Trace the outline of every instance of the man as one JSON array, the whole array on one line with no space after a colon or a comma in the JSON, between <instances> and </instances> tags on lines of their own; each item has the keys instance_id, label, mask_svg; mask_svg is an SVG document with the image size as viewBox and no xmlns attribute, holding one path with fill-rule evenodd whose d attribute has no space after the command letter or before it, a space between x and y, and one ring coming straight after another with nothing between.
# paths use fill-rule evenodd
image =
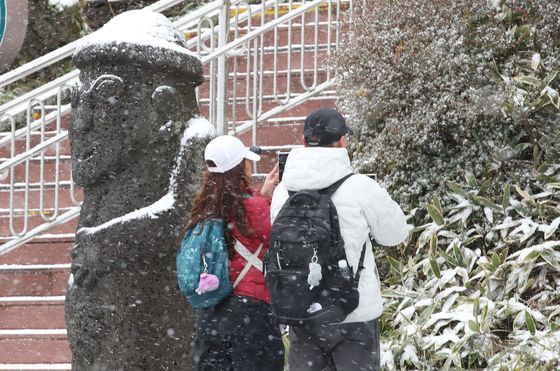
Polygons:
<instances>
[{"instance_id":1,"label":"man","mask_svg":"<svg viewBox=\"0 0 560 371\"><path fill-rule=\"evenodd\" d=\"M410 228L401 209L378 183L364 175L356 174L347 179L331 197L337 210L341 234L344 241L346 256L350 266L356 268L365 242L367 247L358 289L360 296L359 305L342 323L319 327L290 327L289 369L297 371L306 370L378 370L380 366L380 326L378 318L382 312L382 302L378 275L371 244L368 234L380 245L391 246L401 243L407 238ZM288 198L288 190L292 191L324 189L352 172L346 145L346 135L353 133L340 113L332 109L322 108L306 117L302 139L304 147L293 149L287 159L282 181L274 192L271 208L272 223Z\"/></svg>"}]
</instances>

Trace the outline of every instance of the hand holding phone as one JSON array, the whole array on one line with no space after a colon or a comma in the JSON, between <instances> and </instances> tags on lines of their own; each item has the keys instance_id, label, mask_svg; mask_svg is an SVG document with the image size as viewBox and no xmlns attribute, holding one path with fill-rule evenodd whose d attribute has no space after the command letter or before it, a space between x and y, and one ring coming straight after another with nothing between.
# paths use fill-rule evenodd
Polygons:
<instances>
[{"instance_id":1,"label":"hand holding phone","mask_svg":"<svg viewBox=\"0 0 560 371\"><path fill-rule=\"evenodd\" d=\"M264 197L271 199L273 194L274 190L279 182L279 173L278 164L276 164L272 170L266 175L265 180L261 189L261 195Z\"/></svg>"}]
</instances>

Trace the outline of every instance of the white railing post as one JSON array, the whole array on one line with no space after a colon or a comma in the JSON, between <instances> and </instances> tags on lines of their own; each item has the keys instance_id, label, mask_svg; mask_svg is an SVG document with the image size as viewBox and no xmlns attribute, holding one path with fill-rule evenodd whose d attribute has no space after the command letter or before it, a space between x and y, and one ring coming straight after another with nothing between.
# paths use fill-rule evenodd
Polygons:
<instances>
[{"instance_id":1,"label":"white railing post","mask_svg":"<svg viewBox=\"0 0 560 371\"><path fill-rule=\"evenodd\" d=\"M218 72L218 76L216 102L216 128L218 135L224 134L227 130L227 89L228 79L227 56L226 52L219 57L217 62ZM222 48L227 44L229 33L230 5L230 0L223 0L223 4L219 14L218 49Z\"/></svg>"}]
</instances>

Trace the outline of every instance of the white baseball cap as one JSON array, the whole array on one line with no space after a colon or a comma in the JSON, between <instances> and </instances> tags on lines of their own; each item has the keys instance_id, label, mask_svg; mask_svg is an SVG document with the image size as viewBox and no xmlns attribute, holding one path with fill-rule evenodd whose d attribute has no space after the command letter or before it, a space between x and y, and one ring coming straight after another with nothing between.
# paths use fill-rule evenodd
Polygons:
<instances>
[{"instance_id":1,"label":"white baseball cap","mask_svg":"<svg viewBox=\"0 0 560 371\"><path fill-rule=\"evenodd\" d=\"M242 162L245 158L250 160L259 161L261 157L257 154L247 149L243 143L238 138L227 135L223 135L215 138L208 143L205 149L204 157L206 161L210 160L216 164L215 168L207 166L208 172L220 173L224 173L230 170Z\"/></svg>"}]
</instances>

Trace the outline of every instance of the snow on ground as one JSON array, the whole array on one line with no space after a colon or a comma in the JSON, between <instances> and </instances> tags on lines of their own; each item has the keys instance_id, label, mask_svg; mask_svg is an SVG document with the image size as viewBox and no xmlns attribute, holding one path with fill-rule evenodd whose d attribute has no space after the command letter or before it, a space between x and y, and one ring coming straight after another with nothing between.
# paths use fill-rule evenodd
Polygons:
<instances>
[{"instance_id":1,"label":"snow on ground","mask_svg":"<svg viewBox=\"0 0 560 371\"><path fill-rule=\"evenodd\" d=\"M384 367L388 369L393 370L395 369L395 362L393 354L388 343L381 341L380 348L380 361L381 367Z\"/></svg>"}]
</instances>

